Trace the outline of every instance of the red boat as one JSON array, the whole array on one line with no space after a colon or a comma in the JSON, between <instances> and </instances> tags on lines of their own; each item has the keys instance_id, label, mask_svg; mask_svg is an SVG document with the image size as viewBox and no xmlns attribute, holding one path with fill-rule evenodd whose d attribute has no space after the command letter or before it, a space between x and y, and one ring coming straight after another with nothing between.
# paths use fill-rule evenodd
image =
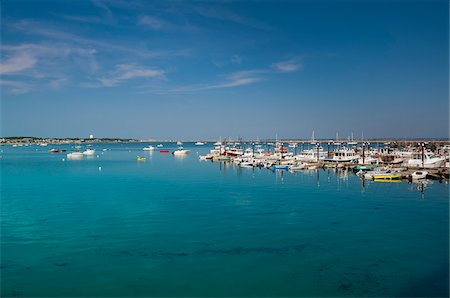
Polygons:
<instances>
[{"instance_id":1,"label":"red boat","mask_svg":"<svg viewBox=\"0 0 450 298\"><path fill-rule=\"evenodd\" d=\"M162 149L164 150L160 150L160 153L169 153L170 151L166 149Z\"/></svg>"}]
</instances>

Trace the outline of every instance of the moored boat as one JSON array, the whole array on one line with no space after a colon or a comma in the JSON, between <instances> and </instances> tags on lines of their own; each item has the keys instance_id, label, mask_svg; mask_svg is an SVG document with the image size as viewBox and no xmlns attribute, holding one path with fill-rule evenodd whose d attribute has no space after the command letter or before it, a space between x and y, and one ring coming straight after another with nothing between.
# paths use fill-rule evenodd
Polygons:
<instances>
[{"instance_id":1,"label":"moored boat","mask_svg":"<svg viewBox=\"0 0 450 298\"><path fill-rule=\"evenodd\" d=\"M95 154L95 150L93 149L88 149L84 151L83 154L89 156L93 155Z\"/></svg>"},{"instance_id":2,"label":"moored boat","mask_svg":"<svg viewBox=\"0 0 450 298\"><path fill-rule=\"evenodd\" d=\"M373 176L374 180L377 181L401 181L402 177L402 174L396 173L386 173L384 174L377 174Z\"/></svg>"},{"instance_id":3,"label":"moored boat","mask_svg":"<svg viewBox=\"0 0 450 298\"><path fill-rule=\"evenodd\" d=\"M80 152L74 152L67 154L67 158L70 159L82 159L84 156L84 154Z\"/></svg>"},{"instance_id":4,"label":"moored boat","mask_svg":"<svg viewBox=\"0 0 450 298\"><path fill-rule=\"evenodd\" d=\"M412 180L416 180L425 179L427 177L428 173L427 171L416 171L411 174L411 176Z\"/></svg>"},{"instance_id":5,"label":"moored boat","mask_svg":"<svg viewBox=\"0 0 450 298\"><path fill-rule=\"evenodd\" d=\"M183 149L177 149L179 150L175 150L175 151L171 153L174 155L184 155L189 153L190 151L191 150Z\"/></svg>"}]
</instances>

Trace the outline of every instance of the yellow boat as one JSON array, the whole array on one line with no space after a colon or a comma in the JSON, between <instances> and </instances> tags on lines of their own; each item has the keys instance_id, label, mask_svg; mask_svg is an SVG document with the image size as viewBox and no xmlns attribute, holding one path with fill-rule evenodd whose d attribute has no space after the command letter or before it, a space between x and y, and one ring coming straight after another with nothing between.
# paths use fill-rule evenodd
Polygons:
<instances>
[{"instance_id":1,"label":"yellow boat","mask_svg":"<svg viewBox=\"0 0 450 298\"><path fill-rule=\"evenodd\" d=\"M139 161L145 161L146 159L147 158L143 157L138 156L137 159Z\"/></svg>"},{"instance_id":2,"label":"yellow boat","mask_svg":"<svg viewBox=\"0 0 450 298\"><path fill-rule=\"evenodd\" d=\"M392 182L400 182L402 178L402 175L400 174L378 174L380 175L375 175L373 176L375 181L381 182L385 181Z\"/></svg>"}]
</instances>

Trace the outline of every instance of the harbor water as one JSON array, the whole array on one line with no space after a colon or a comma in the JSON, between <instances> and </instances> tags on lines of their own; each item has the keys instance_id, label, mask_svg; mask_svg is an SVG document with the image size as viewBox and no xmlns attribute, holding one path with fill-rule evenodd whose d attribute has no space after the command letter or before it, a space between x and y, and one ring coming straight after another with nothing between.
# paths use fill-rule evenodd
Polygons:
<instances>
[{"instance_id":1,"label":"harbor water","mask_svg":"<svg viewBox=\"0 0 450 298\"><path fill-rule=\"evenodd\" d=\"M1 147L1 297L94 297L167 296L226 297L371 296L385 297L400 296L448 296L449 278L449 187L447 182L431 181L426 184L364 182L352 173L332 169L291 172L252 168L240 168L231 164L198 160L198 154L206 154L212 147L183 144L192 152L184 156L145 151L143 143L122 143L118 144L94 144L95 155L78 160L68 160L65 155L73 150L71 145L54 146L68 149L66 153L48 153L51 146ZM167 144L162 148L176 149L175 143ZM136 160L137 155L147 158L144 162Z\"/></svg>"}]
</instances>

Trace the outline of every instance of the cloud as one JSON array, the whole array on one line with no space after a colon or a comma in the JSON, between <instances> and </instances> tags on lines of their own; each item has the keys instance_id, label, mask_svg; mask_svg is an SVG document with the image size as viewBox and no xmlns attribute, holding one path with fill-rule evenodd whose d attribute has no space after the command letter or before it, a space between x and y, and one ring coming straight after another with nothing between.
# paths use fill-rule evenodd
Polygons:
<instances>
[{"instance_id":1,"label":"cloud","mask_svg":"<svg viewBox=\"0 0 450 298\"><path fill-rule=\"evenodd\" d=\"M233 55L230 60L232 62L230 63L237 64L241 64L242 60L242 58L238 55Z\"/></svg>"},{"instance_id":2,"label":"cloud","mask_svg":"<svg viewBox=\"0 0 450 298\"><path fill-rule=\"evenodd\" d=\"M8 26L13 30L29 35L37 35L62 42L74 44L74 47L93 47L101 49L103 52L124 53L145 58L151 58L165 56L182 56L186 55L190 52L185 49L174 51L176 50L166 50L152 51L142 47L142 41L138 40L128 40L121 43L111 41L85 37L72 33L68 30L62 31L54 28L57 26L52 26L47 23L31 20L20 20L22 21L8 23ZM131 44L134 46L127 46L127 44Z\"/></svg>"},{"instance_id":3,"label":"cloud","mask_svg":"<svg viewBox=\"0 0 450 298\"><path fill-rule=\"evenodd\" d=\"M144 16L139 17L138 24L139 25L147 26L153 29L159 30L160 29L167 28L168 24L164 21L155 17L146 15Z\"/></svg>"},{"instance_id":4,"label":"cloud","mask_svg":"<svg viewBox=\"0 0 450 298\"><path fill-rule=\"evenodd\" d=\"M1 79L0 82L0 86L2 86L6 87L9 92L13 94L23 94L29 92L32 88L32 86L31 85L27 83L9 80L5 80Z\"/></svg>"},{"instance_id":5,"label":"cloud","mask_svg":"<svg viewBox=\"0 0 450 298\"><path fill-rule=\"evenodd\" d=\"M0 74L7 74L18 73L30 68L31 68L36 64L37 60L37 59L30 54L26 53L20 53L11 57L4 62L5 63L0 64Z\"/></svg>"},{"instance_id":6,"label":"cloud","mask_svg":"<svg viewBox=\"0 0 450 298\"><path fill-rule=\"evenodd\" d=\"M266 71L258 70L247 70L233 73L227 76L227 78L222 82L213 83L209 84L198 85L184 86L178 87L161 93L186 93L202 91L215 89L219 89L237 87L252 84L265 79L257 74L263 74Z\"/></svg>"},{"instance_id":7,"label":"cloud","mask_svg":"<svg viewBox=\"0 0 450 298\"><path fill-rule=\"evenodd\" d=\"M58 78L53 80L52 79L49 83L49 86L53 89L58 89L64 85L68 80L67 78Z\"/></svg>"},{"instance_id":8,"label":"cloud","mask_svg":"<svg viewBox=\"0 0 450 298\"><path fill-rule=\"evenodd\" d=\"M111 21L115 19L114 18L113 15L111 11L108 7L108 6L104 4L101 0L92 0L92 4L101 9L106 17Z\"/></svg>"},{"instance_id":9,"label":"cloud","mask_svg":"<svg viewBox=\"0 0 450 298\"><path fill-rule=\"evenodd\" d=\"M146 68L133 64L121 64L116 66L116 68L108 77L104 77L99 79L101 86L108 87L113 87L118 85L124 81L136 78L145 78L166 79L164 71L156 69Z\"/></svg>"},{"instance_id":10,"label":"cloud","mask_svg":"<svg viewBox=\"0 0 450 298\"><path fill-rule=\"evenodd\" d=\"M55 16L66 20L78 22L87 23L98 24L103 22L102 18L101 18L97 16L89 16L71 15L55 15Z\"/></svg>"},{"instance_id":11,"label":"cloud","mask_svg":"<svg viewBox=\"0 0 450 298\"><path fill-rule=\"evenodd\" d=\"M302 65L298 62L295 60L287 60L289 61L284 61L272 64L272 68L276 70L277 72L286 73L295 72L302 69Z\"/></svg>"}]
</instances>

